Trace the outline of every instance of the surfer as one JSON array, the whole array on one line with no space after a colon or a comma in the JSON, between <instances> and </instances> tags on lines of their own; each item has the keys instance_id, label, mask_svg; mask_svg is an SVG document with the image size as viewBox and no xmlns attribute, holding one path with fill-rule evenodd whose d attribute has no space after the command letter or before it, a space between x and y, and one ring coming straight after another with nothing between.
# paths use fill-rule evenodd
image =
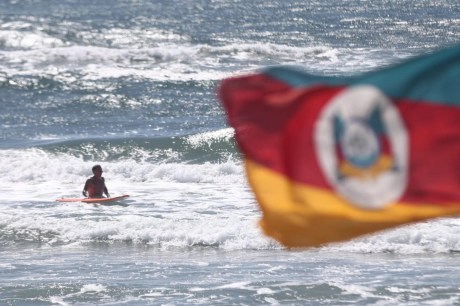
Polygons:
<instances>
[{"instance_id":1,"label":"surfer","mask_svg":"<svg viewBox=\"0 0 460 306\"><path fill-rule=\"evenodd\" d=\"M102 172L103 174L102 167L99 165L95 165L92 169L94 176L88 179L85 184L84 187L82 194L86 197L91 198L103 198L103 194L107 195L106 196L106 197L110 197L106 186L104 177L102 177Z\"/></svg>"}]
</instances>

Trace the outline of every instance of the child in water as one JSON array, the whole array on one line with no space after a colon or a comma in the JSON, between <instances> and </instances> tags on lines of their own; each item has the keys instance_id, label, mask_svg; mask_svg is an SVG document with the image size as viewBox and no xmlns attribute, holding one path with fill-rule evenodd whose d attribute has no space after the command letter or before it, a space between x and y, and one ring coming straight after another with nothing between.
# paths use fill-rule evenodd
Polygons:
<instances>
[{"instance_id":1,"label":"child in water","mask_svg":"<svg viewBox=\"0 0 460 306\"><path fill-rule=\"evenodd\" d=\"M102 167L99 165L95 165L92 169L94 176L88 179L85 184L84 187L82 194L86 197L91 198L103 198L103 193L107 196L105 197L110 197L106 186L105 183L104 177L102 177L102 172L103 174Z\"/></svg>"}]
</instances>

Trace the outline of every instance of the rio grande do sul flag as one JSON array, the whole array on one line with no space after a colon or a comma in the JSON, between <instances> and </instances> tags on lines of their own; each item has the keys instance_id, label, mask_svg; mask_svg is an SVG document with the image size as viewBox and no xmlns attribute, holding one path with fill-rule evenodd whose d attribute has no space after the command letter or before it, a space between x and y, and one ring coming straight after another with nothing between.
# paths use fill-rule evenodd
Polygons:
<instances>
[{"instance_id":1,"label":"rio grande do sul flag","mask_svg":"<svg viewBox=\"0 0 460 306\"><path fill-rule=\"evenodd\" d=\"M219 89L219 95L227 113L229 123L234 127L237 144L244 154L247 176L263 214L261 225L265 233L288 247L309 247L344 240L400 225L435 217L460 214L460 45L412 59L395 66L353 77L322 77L310 75L293 68L281 67L271 68L257 74L227 79L223 81Z\"/></svg>"}]
</instances>

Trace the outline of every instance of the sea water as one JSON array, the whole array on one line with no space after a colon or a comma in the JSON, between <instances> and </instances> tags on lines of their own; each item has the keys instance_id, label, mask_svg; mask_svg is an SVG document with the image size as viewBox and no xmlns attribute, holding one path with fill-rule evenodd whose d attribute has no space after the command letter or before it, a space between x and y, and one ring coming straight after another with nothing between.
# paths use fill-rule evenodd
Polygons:
<instances>
[{"instance_id":1,"label":"sea water","mask_svg":"<svg viewBox=\"0 0 460 306\"><path fill-rule=\"evenodd\" d=\"M447 218L406 226L347 242L308 250L286 250L276 242L264 236L257 223L261 213L246 181L241 157L215 92L221 79L276 65L297 65L319 75L349 75L396 63L406 58L458 43L460 39L460 3L456 0L332 1L267 0L263 1L217 0L99 0L1 0L0 9L0 305L327 305L460 305L460 219ZM113 205L54 202L59 197L79 197L94 164L102 164L108 190L112 195L131 194L127 201Z\"/></svg>"}]
</instances>

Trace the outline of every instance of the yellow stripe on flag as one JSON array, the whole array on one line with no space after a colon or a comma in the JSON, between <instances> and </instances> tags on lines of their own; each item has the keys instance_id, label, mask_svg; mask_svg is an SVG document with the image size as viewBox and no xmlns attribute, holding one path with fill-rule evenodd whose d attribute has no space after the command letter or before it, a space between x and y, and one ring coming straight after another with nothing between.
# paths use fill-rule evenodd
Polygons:
<instances>
[{"instance_id":1,"label":"yellow stripe on flag","mask_svg":"<svg viewBox=\"0 0 460 306\"><path fill-rule=\"evenodd\" d=\"M402 203L394 203L380 210L368 210L353 206L337 196L334 192L297 183L289 180L285 177L267 168L246 159L245 163L248 178L263 212L263 216L260 224L266 234L272 237L287 247L315 247L326 243L343 241L361 235L367 234L397 226L430 218L460 214L460 206L441 206L428 203L421 203L409 205Z\"/></svg>"}]
</instances>

